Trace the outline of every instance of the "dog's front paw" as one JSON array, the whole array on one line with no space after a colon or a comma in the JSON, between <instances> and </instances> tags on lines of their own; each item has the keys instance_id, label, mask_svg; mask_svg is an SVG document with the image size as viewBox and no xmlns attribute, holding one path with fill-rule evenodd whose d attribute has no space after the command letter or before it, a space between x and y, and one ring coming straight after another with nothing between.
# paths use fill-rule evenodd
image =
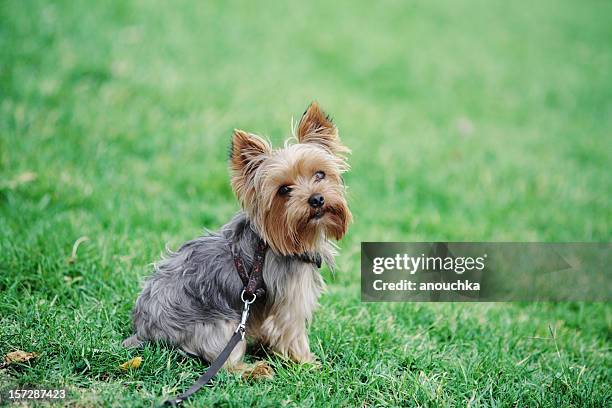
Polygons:
<instances>
[{"instance_id":1,"label":"dog's front paw","mask_svg":"<svg viewBox=\"0 0 612 408\"><path fill-rule=\"evenodd\" d=\"M267 362L263 361L258 361L244 370L241 377L245 380L252 380L271 379L274 374L274 370L269 366Z\"/></svg>"}]
</instances>

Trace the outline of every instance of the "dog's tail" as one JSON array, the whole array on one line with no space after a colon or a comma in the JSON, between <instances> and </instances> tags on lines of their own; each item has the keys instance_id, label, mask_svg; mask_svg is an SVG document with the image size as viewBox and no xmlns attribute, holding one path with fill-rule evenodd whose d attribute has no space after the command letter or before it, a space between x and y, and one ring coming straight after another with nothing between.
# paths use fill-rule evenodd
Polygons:
<instances>
[{"instance_id":1,"label":"dog's tail","mask_svg":"<svg viewBox=\"0 0 612 408\"><path fill-rule=\"evenodd\" d=\"M122 346L126 348L137 348L143 346L144 342L138 338L136 334L133 335L127 338L122 342Z\"/></svg>"}]
</instances>

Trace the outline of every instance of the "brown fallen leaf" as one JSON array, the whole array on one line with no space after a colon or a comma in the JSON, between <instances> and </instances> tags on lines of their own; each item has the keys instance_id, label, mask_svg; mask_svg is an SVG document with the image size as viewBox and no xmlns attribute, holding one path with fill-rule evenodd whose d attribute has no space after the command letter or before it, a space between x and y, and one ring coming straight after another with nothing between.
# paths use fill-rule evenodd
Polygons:
<instances>
[{"instance_id":1,"label":"brown fallen leaf","mask_svg":"<svg viewBox=\"0 0 612 408\"><path fill-rule=\"evenodd\" d=\"M14 363L26 362L38 356L38 354L34 352L26 352L21 350L17 350L12 352L7 353L4 357L4 364L7 365Z\"/></svg>"},{"instance_id":2,"label":"brown fallen leaf","mask_svg":"<svg viewBox=\"0 0 612 408\"><path fill-rule=\"evenodd\" d=\"M142 362L142 357L138 356L138 357L133 358L120 365L119 366L120 369L126 371L130 369L135 369L139 368Z\"/></svg>"}]
</instances>

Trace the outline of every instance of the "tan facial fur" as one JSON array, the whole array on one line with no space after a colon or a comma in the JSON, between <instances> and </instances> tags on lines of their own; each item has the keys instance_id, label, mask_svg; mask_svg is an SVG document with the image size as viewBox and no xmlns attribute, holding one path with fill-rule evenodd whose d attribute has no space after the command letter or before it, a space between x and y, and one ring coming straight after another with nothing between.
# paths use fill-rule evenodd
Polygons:
<instances>
[{"instance_id":1,"label":"tan facial fur","mask_svg":"<svg viewBox=\"0 0 612 408\"><path fill-rule=\"evenodd\" d=\"M282 255L300 254L309 251L316 251L324 239L340 239L347 231L351 216L345 197L345 189L341 176L348 168L345 157L349 150L341 144L336 127L320 109L317 104L313 102L304 114L296 130L297 142L280 149L272 149L269 143L257 136L236 129L233 136L231 154L232 188L260 234L273 250ZM320 194L324 199L324 204L319 208L313 208L308 201L314 194ZM283 195L278 190L284 185L291 191Z\"/></svg>"}]
</instances>

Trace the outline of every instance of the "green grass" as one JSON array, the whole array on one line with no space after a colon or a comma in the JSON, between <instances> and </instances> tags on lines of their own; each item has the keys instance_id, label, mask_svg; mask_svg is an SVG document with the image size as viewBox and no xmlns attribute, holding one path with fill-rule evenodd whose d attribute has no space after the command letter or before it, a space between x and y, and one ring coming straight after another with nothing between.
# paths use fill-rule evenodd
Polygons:
<instances>
[{"instance_id":1,"label":"green grass","mask_svg":"<svg viewBox=\"0 0 612 408\"><path fill-rule=\"evenodd\" d=\"M231 131L235 126L268 136L277 144L289 134L291 116L296 118L314 98L335 118L344 140L352 149L352 170L346 177L355 221L342 243L336 275L323 271L330 288L311 326L310 340L322 364L316 371L269 358L277 374L273 380L251 384L224 372L214 388L201 391L190 406L610 406L612 398L611 310L610 304L364 304L359 296L359 246L361 241L610 241L612 216L610 167L612 151L612 4L603 1L465 2L381 2L361 6L349 1L282 4L183 1L171 2L1 1L0 5L0 355L16 349L41 353L34 361L0 370L0 386L68 387L73 405L149 406L189 386L205 367L159 345L129 352L118 345L130 332L130 311L142 281L167 243L174 248L208 228L219 228L238 208L229 186L226 157ZM124 374L116 366L137 354L144 358L140 368ZM74 241L85 235L75 262L69 262Z\"/></svg>"}]
</instances>

